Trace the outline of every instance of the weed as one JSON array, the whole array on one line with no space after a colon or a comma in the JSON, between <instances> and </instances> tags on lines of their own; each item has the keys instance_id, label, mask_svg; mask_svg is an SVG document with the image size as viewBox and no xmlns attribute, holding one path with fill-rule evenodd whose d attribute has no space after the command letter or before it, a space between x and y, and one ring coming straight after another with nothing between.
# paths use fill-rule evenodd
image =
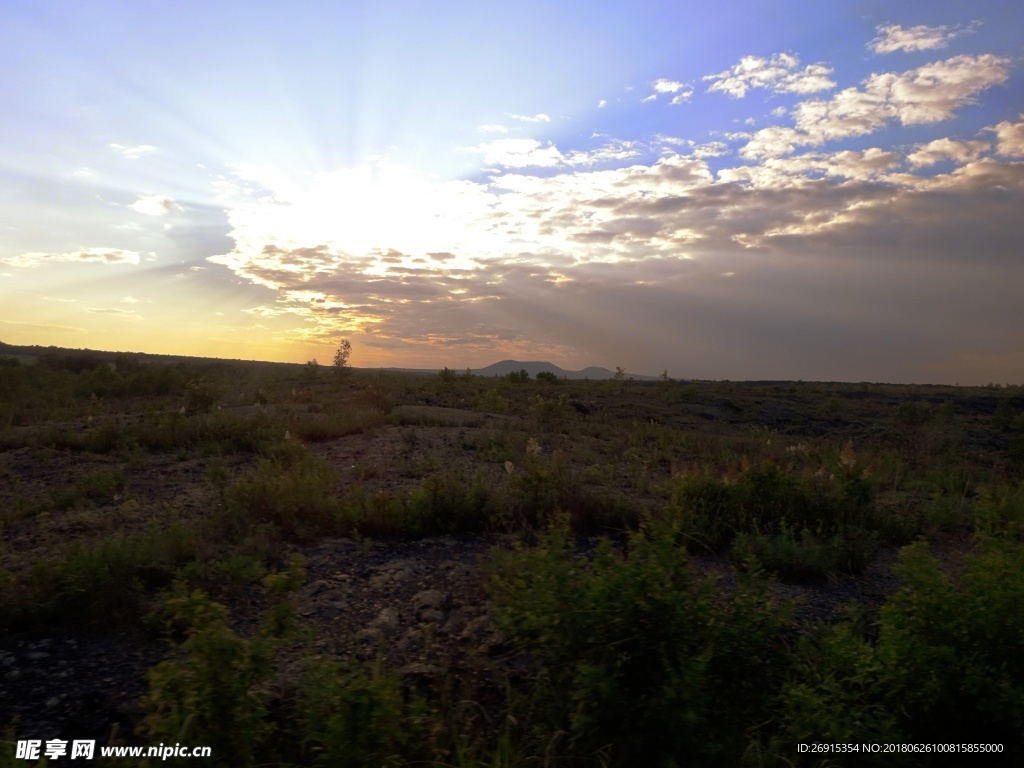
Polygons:
<instances>
[{"instance_id":1,"label":"weed","mask_svg":"<svg viewBox=\"0 0 1024 768\"><path fill-rule=\"evenodd\" d=\"M262 459L252 473L235 481L225 492L226 507L219 520L220 536L231 537L244 533L254 522L271 523L285 535L299 539L307 539L317 534L328 534L336 532L336 519L340 506L334 492L336 481L334 470L325 462L307 453L301 443L290 441L279 446Z\"/></svg>"},{"instance_id":2,"label":"weed","mask_svg":"<svg viewBox=\"0 0 1024 768\"><path fill-rule=\"evenodd\" d=\"M745 728L767 712L766 692L782 667L777 638L788 612L769 604L754 577L742 579L737 591L721 595L712 580L697 578L677 544L679 528L657 523L628 539L628 556L619 555L605 539L589 563L577 557L564 514L545 532L537 549L496 554L490 588L501 627L516 647L543 660L543 672L537 683L545 688L546 710L539 714L547 727L568 733L570 754L581 757L604 753L615 765L736 764Z\"/></svg>"},{"instance_id":3,"label":"weed","mask_svg":"<svg viewBox=\"0 0 1024 768\"><path fill-rule=\"evenodd\" d=\"M260 746L275 728L266 720L267 708L253 688L270 675L274 653L294 628L294 610L290 596L304 580L304 564L301 558L293 558L288 571L265 577L264 584L270 606L258 636L249 640L239 637L226 625L227 611L198 590L190 592L179 582L154 621L162 619L168 630L186 633L186 639L176 647L172 657L159 664L150 672L150 689L143 703L148 713L143 727L153 741L170 742L189 740L211 746L213 755L230 755L233 765L252 765Z\"/></svg>"},{"instance_id":4,"label":"weed","mask_svg":"<svg viewBox=\"0 0 1024 768\"><path fill-rule=\"evenodd\" d=\"M869 531L874 518L871 505L873 490L851 459L837 482L823 482L788 473L771 464L753 466L736 476L715 477L707 473L686 473L669 481L670 516L681 521L682 528L693 549L723 552L731 548L740 561L747 555L754 555L770 569L793 578L820 578L832 572L834 567L858 572L866 566L876 546L876 536Z\"/></svg>"},{"instance_id":5,"label":"weed","mask_svg":"<svg viewBox=\"0 0 1024 768\"><path fill-rule=\"evenodd\" d=\"M800 741L910 743L970 741L1002 744L1007 755L1019 754L1024 745L1024 625L1019 608L1024 602L1024 552L1016 542L990 538L964 564L962 574L956 581L944 572L923 542L904 547L897 572L907 585L882 606L876 640L862 636L849 622L829 627L801 642L796 678L782 690L782 730L775 746L778 755L792 755L791 745ZM857 765L923 764L907 753L858 758Z\"/></svg>"},{"instance_id":6,"label":"weed","mask_svg":"<svg viewBox=\"0 0 1024 768\"><path fill-rule=\"evenodd\" d=\"M379 664L369 673L344 667L336 662L317 659L307 665L293 716L294 742L300 745L305 765L357 768L371 765L386 768L408 765L411 760L426 760L430 756L424 748L429 743L426 715L430 712L425 702L414 699L407 702L396 676L383 671Z\"/></svg>"}]
</instances>

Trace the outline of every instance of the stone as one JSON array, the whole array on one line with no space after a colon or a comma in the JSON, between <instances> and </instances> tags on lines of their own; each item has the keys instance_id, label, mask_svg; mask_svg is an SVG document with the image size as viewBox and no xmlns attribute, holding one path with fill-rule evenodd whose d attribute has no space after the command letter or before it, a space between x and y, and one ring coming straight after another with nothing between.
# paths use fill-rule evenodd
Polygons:
<instances>
[{"instance_id":1,"label":"stone","mask_svg":"<svg viewBox=\"0 0 1024 768\"><path fill-rule=\"evenodd\" d=\"M375 619L370 622L370 627L386 631L392 631L397 628L399 622L397 611L390 607L385 607L379 613Z\"/></svg>"},{"instance_id":2,"label":"stone","mask_svg":"<svg viewBox=\"0 0 1024 768\"><path fill-rule=\"evenodd\" d=\"M429 622L437 624L444 620L444 615L442 611L430 608L420 609L418 613L419 619L424 622Z\"/></svg>"},{"instance_id":3,"label":"stone","mask_svg":"<svg viewBox=\"0 0 1024 768\"><path fill-rule=\"evenodd\" d=\"M413 605L417 610L430 609L441 610L448 602L448 596L439 590L429 589L417 593L413 598Z\"/></svg>"},{"instance_id":4,"label":"stone","mask_svg":"<svg viewBox=\"0 0 1024 768\"><path fill-rule=\"evenodd\" d=\"M310 599L329 588L329 584L326 580L320 579L307 585L301 589L300 596L305 599Z\"/></svg>"},{"instance_id":5,"label":"stone","mask_svg":"<svg viewBox=\"0 0 1024 768\"><path fill-rule=\"evenodd\" d=\"M459 608L452 611L447 621L440 630L441 634L456 636L465 628L468 619L464 610Z\"/></svg>"}]
</instances>

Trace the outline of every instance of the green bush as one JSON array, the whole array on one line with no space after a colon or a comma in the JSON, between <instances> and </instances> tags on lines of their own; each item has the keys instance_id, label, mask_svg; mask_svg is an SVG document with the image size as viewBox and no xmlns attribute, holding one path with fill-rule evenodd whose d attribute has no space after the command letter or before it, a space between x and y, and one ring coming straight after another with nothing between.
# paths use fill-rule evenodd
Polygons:
<instances>
[{"instance_id":1,"label":"green bush","mask_svg":"<svg viewBox=\"0 0 1024 768\"><path fill-rule=\"evenodd\" d=\"M544 430L559 430L569 422L574 414L574 410L570 407L568 395L562 394L555 398L547 398L539 394L529 398L529 412L537 427Z\"/></svg>"},{"instance_id":2,"label":"green bush","mask_svg":"<svg viewBox=\"0 0 1024 768\"><path fill-rule=\"evenodd\" d=\"M768 569L792 578L821 578L837 569L858 573L869 563L877 545L872 504L873 492L871 485L856 467L843 467L835 479L811 478L786 472L770 463L748 469L734 480L704 473L673 478L668 485L670 496L669 515L679 522L692 550L723 553L732 550L740 561L753 554Z\"/></svg>"},{"instance_id":3,"label":"green bush","mask_svg":"<svg viewBox=\"0 0 1024 768\"><path fill-rule=\"evenodd\" d=\"M193 534L179 523L168 527L154 527L140 533L112 535L97 541L81 541L71 545L59 560L43 558L36 561L27 575L16 580L11 577L4 593L0 595L0 611L10 624L30 624L46 621L71 624L128 623L139 621L147 597L171 583L177 567L194 558L197 545Z\"/></svg>"},{"instance_id":4,"label":"green bush","mask_svg":"<svg viewBox=\"0 0 1024 768\"><path fill-rule=\"evenodd\" d=\"M225 493L226 509L220 520L220 535L230 537L242 534L259 522L271 523L287 536L303 540L319 534L336 534L341 506L336 494L337 477L332 467L324 461L308 453L300 442L291 439L272 450L260 460L254 471L228 487Z\"/></svg>"},{"instance_id":5,"label":"green bush","mask_svg":"<svg viewBox=\"0 0 1024 768\"><path fill-rule=\"evenodd\" d=\"M405 766L416 760L427 760L430 756L425 749L429 743L426 725L429 711L425 703L411 696L408 704L396 675L385 673L378 664L372 673L351 669L338 663L314 658L309 665L300 684L300 692L290 717L292 733L290 740L303 759L301 764L342 768L360 768L367 766L386 768Z\"/></svg>"},{"instance_id":6,"label":"green bush","mask_svg":"<svg viewBox=\"0 0 1024 768\"><path fill-rule=\"evenodd\" d=\"M221 387L209 381L197 379L189 382L185 390L185 406L187 411L197 413L210 413L223 396L223 391Z\"/></svg>"},{"instance_id":7,"label":"green bush","mask_svg":"<svg viewBox=\"0 0 1024 768\"><path fill-rule=\"evenodd\" d=\"M614 765L736 765L745 749L747 728L765 718L776 678L784 669L779 634L789 612L771 604L752 576L737 575L738 588L722 593L713 579L698 579L678 544L679 530L662 523L628 538L628 556L619 555L607 540L601 542L591 563L577 556L566 516L561 516L543 536L538 548L497 554L489 587L500 626L515 648L543 662L539 679L547 705L541 716L549 732L568 732L573 757L600 757Z\"/></svg>"},{"instance_id":8,"label":"green bush","mask_svg":"<svg viewBox=\"0 0 1024 768\"><path fill-rule=\"evenodd\" d=\"M198 590L190 592L181 584L176 585L176 593L166 601L162 617L169 631L185 633L185 639L176 647L172 656L150 671L150 687L143 703L147 713L144 729L152 741L169 742L189 741L211 747L212 755L220 761L230 760L231 765L252 766L275 729L275 724L267 719L267 706L255 689L270 677L277 648L294 628L294 609L290 596L302 584L305 574L302 558L297 556L292 561L288 572L266 576L264 584L270 605L259 634L251 639L240 638L226 623L227 611Z\"/></svg>"},{"instance_id":9,"label":"green bush","mask_svg":"<svg viewBox=\"0 0 1024 768\"><path fill-rule=\"evenodd\" d=\"M781 731L770 751L784 758L781 763L792 765L793 743L811 742L948 743L1001 743L1005 750L999 764L1014 764L1024 748L1024 615L1024 551L1017 542L989 538L964 562L961 575L955 579L946 573L922 541L902 549L897 573L906 585L883 605L873 636L843 622L801 642L796 678L782 690ZM827 765L915 765L960 764L962 754L945 761L936 755L882 754L876 756L856 755L844 760L831 756ZM824 759L807 757L807 765L826 765Z\"/></svg>"}]
</instances>

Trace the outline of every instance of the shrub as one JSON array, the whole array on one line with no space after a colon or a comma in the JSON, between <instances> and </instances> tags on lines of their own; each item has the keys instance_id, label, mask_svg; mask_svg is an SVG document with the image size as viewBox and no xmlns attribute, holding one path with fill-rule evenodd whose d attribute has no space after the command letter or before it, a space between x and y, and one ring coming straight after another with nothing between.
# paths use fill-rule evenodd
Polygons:
<instances>
[{"instance_id":1,"label":"shrub","mask_svg":"<svg viewBox=\"0 0 1024 768\"><path fill-rule=\"evenodd\" d=\"M510 408L510 401L504 397L495 389L489 389L479 395L474 405L475 409L486 413L505 414L509 412Z\"/></svg>"},{"instance_id":2,"label":"shrub","mask_svg":"<svg viewBox=\"0 0 1024 768\"><path fill-rule=\"evenodd\" d=\"M407 705L397 676L383 671L379 665L370 674L321 659L314 659L307 665L294 711L291 715L293 733L292 743L300 746L304 765L321 765L342 768L361 768L365 766L398 767L429 758L423 748L429 743L425 727L428 710L425 704L413 697Z\"/></svg>"},{"instance_id":3,"label":"shrub","mask_svg":"<svg viewBox=\"0 0 1024 768\"><path fill-rule=\"evenodd\" d=\"M566 516L560 516L544 535L537 549L495 554L490 590L500 626L516 648L541 660L543 667L538 681L550 703L542 714L548 728L568 732L573 756L602 755L614 765L736 764L743 750L745 729L765 716L774 679L783 669L778 637L788 612L771 604L753 577L740 575L738 588L723 595L712 579L700 579L693 573L684 551L678 548L679 528L659 523L628 539L628 556L619 555L605 539L589 563L576 555Z\"/></svg>"},{"instance_id":4,"label":"shrub","mask_svg":"<svg viewBox=\"0 0 1024 768\"><path fill-rule=\"evenodd\" d=\"M792 744L801 742L1000 743L1005 747L1002 760L1011 763L1024 747L1024 623L1019 606L1024 604L1024 552L1017 543L992 538L965 562L959 580L946 575L923 541L903 548L897 572L906 585L882 607L875 640L847 622L827 628L801 642L796 678L783 689L782 730L773 748L790 764ZM860 754L849 765L942 765L938 755L884 754L873 758Z\"/></svg>"},{"instance_id":5,"label":"shrub","mask_svg":"<svg viewBox=\"0 0 1024 768\"><path fill-rule=\"evenodd\" d=\"M558 429L568 422L574 413L569 404L568 396L563 394L556 398L546 398L539 394L529 398L529 413L539 428L547 430L553 430Z\"/></svg>"},{"instance_id":6,"label":"shrub","mask_svg":"<svg viewBox=\"0 0 1024 768\"><path fill-rule=\"evenodd\" d=\"M877 536L872 531L872 487L856 466L843 467L835 481L820 480L785 472L771 463L750 468L735 479L715 477L706 473L679 476L669 481L670 515L679 520L692 549L719 552L733 550L739 561L752 554L769 569L793 578L821 578L836 568L857 572L865 567L876 548Z\"/></svg>"},{"instance_id":7,"label":"shrub","mask_svg":"<svg viewBox=\"0 0 1024 768\"><path fill-rule=\"evenodd\" d=\"M97 541L84 541L73 544L59 561L44 559L37 560L28 574L17 580L11 579L5 594L0 594L0 613L5 613L12 624L31 623L48 620L58 623L129 623L139 620L147 597L170 584L177 567L195 556L195 539L183 525L175 524L168 528L156 526L142 533L113 535Z\"/></svg>"},{"instance_id":8,"label":"shrub","mask_svg":"<svg viewBox=\"0 0 1024 768\"><path fill-rule=\"evenodd\" d=\"M307 453L301 443L289 441L260 461L252 473L234 483L226 492L227 508L220 522L222 536L240 535L259 522L271 523L287 536L304 540L317 534L335 533L340 505L335 496L336 475L328 464Z\"/></svg>"},{"instance_id":9,"label":"shrub","mask_svg":"<svg viewBox=\"0 0 1024 768\"><path fill-rule=\"evenodd\" d=\"M185 396L185 407L189 412L202 413L210 413L223 395L221 388L211 382L202 380L193 380L186 385Z\"/></svg>"},{"instance_id":10,"label":"shrub","mask_svg":"<svg viewBox=\"0 0 1024 768\"><path fill-rule=\"evenodd\" d=\"M172 657L160 663L150 672L150 687L143 704L148 711L144 727L153 741L170 742L188 741L210 746L215 757L229 756L233 765L252 765L275 726L266 720L267 707L254 688L270 676L275 651L293 626L290 595L304 581L304 565L300 557L295 556L287 573L270 575L263 580L271 605L259 634L251 639L241 638L226 625L227 611L198 590L188 593L185 587L179 584L174 595L166 601L163 618L169 630L185 631L186 639L177 646Z\"/></svg>"}]
</instances>

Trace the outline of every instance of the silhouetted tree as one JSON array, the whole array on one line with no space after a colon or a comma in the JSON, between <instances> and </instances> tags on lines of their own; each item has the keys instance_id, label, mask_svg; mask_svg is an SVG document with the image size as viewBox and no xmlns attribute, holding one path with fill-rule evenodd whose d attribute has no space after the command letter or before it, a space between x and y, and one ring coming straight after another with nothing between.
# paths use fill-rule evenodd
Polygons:
<instances>
[{"instance_id":1,"label":"silhouetted tree","mask_svg":"<svg viewBox=\"0 0 1024 768\"><path fill-rule=\"evenodd\" d=\"M335 375L340 377L348 373L349 369L349 360L351 353L351 342L347 339L342 339L333 359L333 370Z\"/></svg>"}]
</instances>

